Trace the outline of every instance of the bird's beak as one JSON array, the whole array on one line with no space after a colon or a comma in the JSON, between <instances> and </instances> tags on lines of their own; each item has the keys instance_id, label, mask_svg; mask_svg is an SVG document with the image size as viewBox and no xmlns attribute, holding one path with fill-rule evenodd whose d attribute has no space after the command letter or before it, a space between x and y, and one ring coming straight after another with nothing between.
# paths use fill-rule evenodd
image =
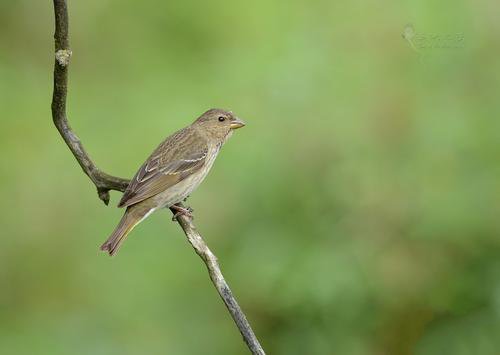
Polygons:
<instances>
[{"instance_id":1,"label":"bird's beak","mask_svg":"<svg viewBox=\"0 0 500 355\"><path fill-rule=\"evenodd\" d=\"M231 122L230 127L232 129L237 129L245 126L246 124L241 119L237 118L236 118Z\"/></svg>"}]
</instances>

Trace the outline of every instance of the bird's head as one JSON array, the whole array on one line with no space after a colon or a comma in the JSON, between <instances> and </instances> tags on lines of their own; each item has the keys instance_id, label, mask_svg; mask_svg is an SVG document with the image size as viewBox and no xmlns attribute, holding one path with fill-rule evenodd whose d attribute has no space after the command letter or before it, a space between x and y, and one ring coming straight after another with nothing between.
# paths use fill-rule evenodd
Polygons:
<instances>
[{"instance_id":1,"label":"bird's head","mask_svg":"<svg viewBox=\"0 0 500 355\"><path fill-rule=\"evenodd\" d=\"M223 141L229 137L235 129L245 126L245 123L231 112L220 109L210 109L201 115L193 124L201 128L201 130L211 138L219 141Z\"/></svg>"}]
</instances>

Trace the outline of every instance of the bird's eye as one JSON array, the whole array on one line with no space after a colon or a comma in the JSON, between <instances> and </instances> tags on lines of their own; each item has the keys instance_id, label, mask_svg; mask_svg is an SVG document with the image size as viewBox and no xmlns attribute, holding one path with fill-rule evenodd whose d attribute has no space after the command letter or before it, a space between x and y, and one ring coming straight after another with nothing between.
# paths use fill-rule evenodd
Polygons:
<instances>
[{"instance_id":1,"label":"bird's eye","mask_svg":"<svg viewBox=\"0 0 500 355\"><path fill-rule=\"evenodd\" d=\"M218 119L219 122L223 122L225 119L225 117L223 116L219 116Z\"/></svg>"}]
</instances>

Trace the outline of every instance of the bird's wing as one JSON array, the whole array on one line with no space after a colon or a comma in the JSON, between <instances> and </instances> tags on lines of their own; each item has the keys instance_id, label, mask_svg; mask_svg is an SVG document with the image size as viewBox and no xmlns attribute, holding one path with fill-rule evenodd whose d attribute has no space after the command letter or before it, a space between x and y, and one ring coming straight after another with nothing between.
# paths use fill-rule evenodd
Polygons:
<instances>
[{"instance_id":1,"label":"bird's wing","mask_svg":"<svg viewBox=\"0 0 500 355\"><path fill-rule=\"evenodd\" d=\"M155 150L138 171L127 188L117 207L126 207L135 204L166 190L167 189L183 180L199 170L204 164L208 151L208 147L204 139L197 136L195 132L185 129L183 129L168 138Z\"/></svg>"}]
</instances>

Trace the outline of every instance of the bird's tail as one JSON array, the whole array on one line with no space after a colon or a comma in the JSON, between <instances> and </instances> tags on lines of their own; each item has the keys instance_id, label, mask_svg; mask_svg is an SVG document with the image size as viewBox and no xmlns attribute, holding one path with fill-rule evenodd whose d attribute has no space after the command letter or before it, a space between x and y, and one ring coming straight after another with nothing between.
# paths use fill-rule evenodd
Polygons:
<instances>
[{"instance_id":1,"label":"bird's tail","mask_svg":"<svg viewBox=\"0 0 500 355\"><path fill-rule=\"evenodd\" d=\"M133 228L138 224L151 213L155 209L145 209L139 207L141 206L134 206L128 207L125 213L120 221L118 225L113 232L106 241L100 248L100 250L108 252L110 256L115 255L122 243Z\"/></svg>"}]
</instances>

